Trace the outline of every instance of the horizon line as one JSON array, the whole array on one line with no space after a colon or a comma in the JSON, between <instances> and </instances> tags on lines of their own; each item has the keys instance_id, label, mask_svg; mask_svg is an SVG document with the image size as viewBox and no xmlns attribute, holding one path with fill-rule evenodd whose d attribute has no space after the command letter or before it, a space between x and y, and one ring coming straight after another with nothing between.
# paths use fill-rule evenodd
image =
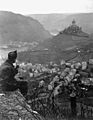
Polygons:
<instances>
[{"instance_id":1,"label":"horizon line","mask_svg":"<svg viewBox=\"0 0 93 120\"><path fill-rule=\"evenodd\" d=\"M88 14L93 13L92 11L90 12L51 12L45 13L47 12L43 13L31 13L32 15L35 14L39 15L39 14L43 15L44 14ZM10 11L4 10L0 10L0 12L9 12L17 14L26 15L31 15L29 13L27 14L22 13L18 12L11 11L9 10Z\"/></svg>"}]
</instances>

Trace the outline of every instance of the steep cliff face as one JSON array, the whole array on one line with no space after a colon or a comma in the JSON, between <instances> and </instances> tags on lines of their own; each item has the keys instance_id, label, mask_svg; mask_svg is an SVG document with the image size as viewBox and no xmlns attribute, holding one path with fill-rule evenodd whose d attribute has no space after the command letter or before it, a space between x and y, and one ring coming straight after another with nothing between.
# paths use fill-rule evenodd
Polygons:
<instances>
[{"instance_id":1,"label":"steep cliff face","mask_svg":"<svg viewBox=\"0 0 93 120\"><path fill-rule=\"evenodd\" d=\"M31 17L24 16L19 14L15 14L11 12L4 11L0 11L0 45L3 44L9 44L11 42L17 41L26 42L41 41L42 41L51 37L50 33L44 29L42 25L36 20L31 18Z\"/></svg>"}]
</instances>

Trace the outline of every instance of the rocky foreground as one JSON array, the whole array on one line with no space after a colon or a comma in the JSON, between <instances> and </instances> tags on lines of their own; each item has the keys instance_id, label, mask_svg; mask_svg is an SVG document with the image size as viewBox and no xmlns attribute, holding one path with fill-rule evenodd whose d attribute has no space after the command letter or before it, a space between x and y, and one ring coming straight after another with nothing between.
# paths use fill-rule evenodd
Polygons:
<instances>
[{"instance_id":1,"label":"rocky foreground","mask_svg":"<svg viewBox=\"0 0 93 120\"><path fill-rule=\"evenodd\" d=\"M0 94L0 120L43 120L43 119L37 112L32 110L30 106L26 103L24 98L19 91L17 91L13 92L9 93L9 92L4 94Z\"/></svg>"}]
</instances>

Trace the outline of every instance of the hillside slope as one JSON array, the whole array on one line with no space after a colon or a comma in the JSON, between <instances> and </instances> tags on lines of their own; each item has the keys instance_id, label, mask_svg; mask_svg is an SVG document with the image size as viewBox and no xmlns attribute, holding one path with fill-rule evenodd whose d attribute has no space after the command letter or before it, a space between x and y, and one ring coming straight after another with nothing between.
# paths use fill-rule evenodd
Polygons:
<instances>
[{"instance_id":1,"label":"hillside slope","mask_svg":"<svg viewBox=\"0 0 93 120\"><path fill-rule=\"evenodd\" d=\"M28 15L38 20L45 28L46 29L50 31L50 32L54 34L60 32L58 31L62 30L70 24L73 19L75 19L78 25L81 26L82 26L83 30L88 33L93 33L93 26L92 28L93 24L93 13L81 13L77 14L41 14L37 15L37 14Z\"/></svg>"},{"instance_id":2,"label":"hillside slope","mask_svg":"<svg viewBox=\"0 0 93 120\"><path fill-rule=\"evenodd\" d=\"M51 37L50 33L44 29L42 25L36 20L30 17L24 16L19 14L15 14L11 12L4 11L0 11L0 45L3 44L10 44L8 43L17 41L26 42L41 41L42 41Z\"/></svg>"},{"instance_id":3,"label":"hillside slope","mask_svg":"<svg viewBox=\"0 0 93 120\"><path fill-rule=\"evenodd\" d=\"M59 34L55 36L51 39L48 40L41 43L41 45L39 45L41 50L43 48L44 49L45 48L59 51L68 50L72 49L84 44L87 44L91 41L90 37L81 37L73 35L61 34L59 32Z\"/></svg>"},{"instance_id":4,"label":"hillside slope","mask_svg":"<svg viewBox=\"0 0 93 120\"><path fill-rule=\"evenodd\" d=\"M84 58L86 59L88 59L87 55L88 57L90 54L86 52L91 48L92 48L93 44L93 40L88 37L82 37L71 35L61 34L59 33L58 35L53 37L53 38L43 42L37 47L37 50L31 51L32 50L19 53L18 58L21 61L29 61L33 63L47 63L51 61L53 61L59 63L62 59L67 60L67 61L72 59L75 60L82 60ZM78 51L81 51L81 53L78 53ZM93 56L93 54L91 53L92 55L90 56ZM85 49L86 47L86 51ZM86 54L86 57L85 57Z\"/></svg>"}]
</instances>

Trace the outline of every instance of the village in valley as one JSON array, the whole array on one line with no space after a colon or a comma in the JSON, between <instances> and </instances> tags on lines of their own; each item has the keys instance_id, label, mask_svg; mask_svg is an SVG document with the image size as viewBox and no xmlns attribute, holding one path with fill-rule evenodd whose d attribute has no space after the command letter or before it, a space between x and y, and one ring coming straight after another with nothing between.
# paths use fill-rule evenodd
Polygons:
<instances>
[{"instance_id":1,"label":"village in valley","mask_svg":"<svg viewBox=\"0 0 93 120\"><path fill-rule=\"evenodd\" d=\"M93 39L90 34L84 31L82 26L78 26L78 20L74 18L70 20L70 24L63 29L59 31L59 33L53 36L38 23L38 22L31 18L19 15L8 13L6 14L17 16L19 24L22 16L22 21L25 25L20 25L20 29L21 35L16 31L18 30L15 26L15 32L18 36L16 37L11 35L11 32L7 30L3 33L5 30L1 30L3 34L2 40L2 44L0 48L1 53L0 54L0 68L7 59L7 55L8 56L10 52L16 50L17 52L17 57L16 61L13 65L14 68L18 67L18 73L13 78L20 82L24 81L28 83L28 90L26 96L22 95L19 89L15 91L5 92L6 93L1 92L0 97L0 119L3 120L92 120L93 118ZM34 22L39 26L37 36L33 35L32 37L30 28ZM26 36L28 41L22 41L24 36L25 30L21 29L21 27L26 26L27 30L27 36ZM6 42L6 36L9 38L9 43ZM36 26L31 28L35 31L37 30ZM10 40L10 36L14 37L13 41ZM41 33L45 35L42 38ZM20 40L19 42L17 37L19 36ZM9 24L4 27L8 26L9 28ZM30 39L32 40L30 43Z\"/></svg>"}]
</instances>

